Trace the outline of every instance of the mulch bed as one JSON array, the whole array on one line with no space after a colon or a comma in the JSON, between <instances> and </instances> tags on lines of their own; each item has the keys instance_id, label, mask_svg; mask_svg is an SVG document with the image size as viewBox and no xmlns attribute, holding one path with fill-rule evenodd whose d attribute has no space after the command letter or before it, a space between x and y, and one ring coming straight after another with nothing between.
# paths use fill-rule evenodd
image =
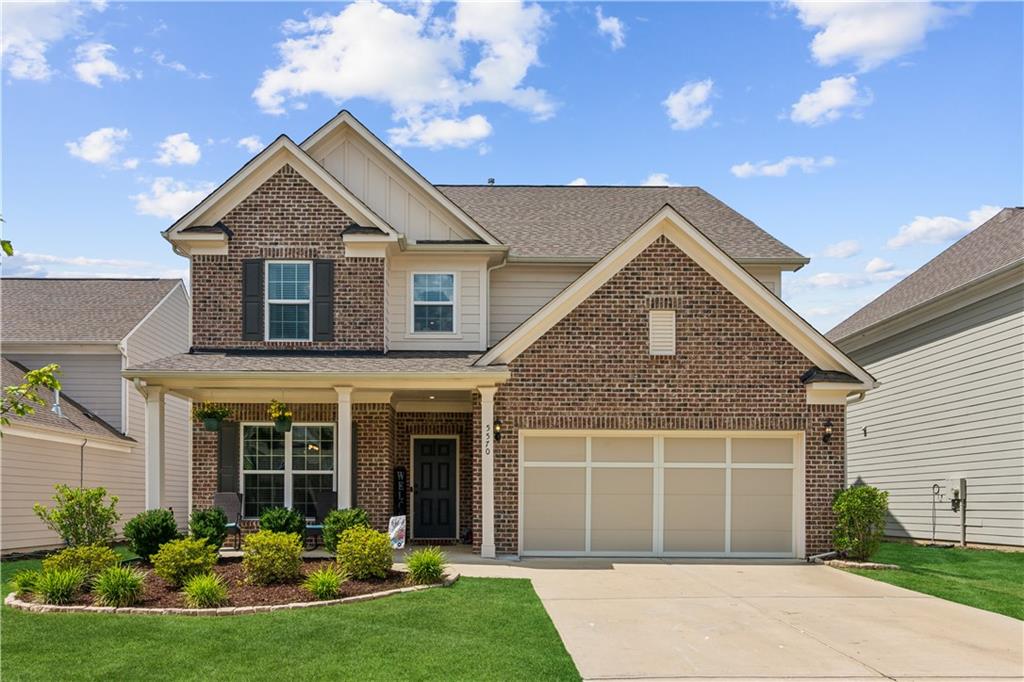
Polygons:
<instances>
[{"instance_id":1,"label":"mulch bed","mask_svg":"<svg viewBox=\"0 0 1024 682\"><path fill-rule=\"evenodd\" d=\"M241 559L221 559L214 568L214 572L223 578L228 587L228 606L255 606L317 601L312 594L301 587L301 579L295 583L263 586L246 584ZM148 565L139 563L138 568L147 572L143 599L134 606L144 608L187 608L181 590L172 586L154 573ZM350 579L342 584L340 598L390 590L408 586L408 574L392 570L385 579L358 580ZM335 564L331 559L305 560L301 569L304 576L318 569ZM93 605L93 594L82 594L74 604Z\"/></svg>"}]
</instances>

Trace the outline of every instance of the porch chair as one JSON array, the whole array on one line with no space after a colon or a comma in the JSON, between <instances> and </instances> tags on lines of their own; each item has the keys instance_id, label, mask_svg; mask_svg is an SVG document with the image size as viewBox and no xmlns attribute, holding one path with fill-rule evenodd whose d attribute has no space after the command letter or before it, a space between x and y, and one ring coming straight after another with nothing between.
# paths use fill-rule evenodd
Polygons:
<instances>
[{"instance_id":1,"label":"porch chair","mask_svg":"<svg viewBox=\"0 0 1024 682\"><path fill-rule=\"evenodd\" d=\"M306 524L306 538L312 540L314 550L319 544L323 542L323 522L327 514L337 506L337 499L335 491L320 491L315 494L314 499L315 515L314 524Z\"/></svg>"},{"instance_id":2,"label":"porch chair","mask_svg":"<svg viewBox=\"0 0 1024 682\"><path fill-rule=\"evenodd\" d=\"M241 549L241 538L242 494L233 492L221 492L214 495L214 506L223 510L227 518L226 528L228 532L235 535L235 549Z\"/></svg>"}]
</instances>

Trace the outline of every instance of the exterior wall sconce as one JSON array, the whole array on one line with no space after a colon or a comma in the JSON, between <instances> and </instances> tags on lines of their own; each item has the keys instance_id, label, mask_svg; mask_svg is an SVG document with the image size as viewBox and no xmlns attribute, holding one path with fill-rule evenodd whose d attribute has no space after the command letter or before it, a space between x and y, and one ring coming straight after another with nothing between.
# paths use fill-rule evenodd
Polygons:
<instances>
[{"instance_id":1,"label":"exterior wall sconce","mask_svg":"<svg viewBox=\"0 0 1024 682\"><path fill-rule=\"evenodd\" d=\"M496 442L501 440L502 436L502 421L499 419L495 419L493 425L493 437Z\"/></svg>"},{"instance_id":2,"label":"exterior wall sconce","mask_svg":"<svg viewBox=\"0 0 1024 682\"><path fill-rule=\"evenodd\" d=\"M833 432L833 423L831 419L829 419L824 422L824 429L822 439L823 443L829 443L831 440Z\"/></svg>"}]
</instances>

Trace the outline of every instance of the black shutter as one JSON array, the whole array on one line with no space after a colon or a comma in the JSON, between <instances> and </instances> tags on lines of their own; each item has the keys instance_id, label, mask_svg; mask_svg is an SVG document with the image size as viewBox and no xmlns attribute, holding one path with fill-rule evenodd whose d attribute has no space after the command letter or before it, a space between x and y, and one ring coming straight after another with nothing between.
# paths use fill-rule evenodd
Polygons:
<instances>
[{"instance_id":1,"label":"black shutter","mask_svg":"<svg viewBox=\"0 0 1024 682\"><path fill-rule=\"evenodd\" d=\"M264 303L264 295L263 276L264 266L262 260L247 260L242 260L242 339L249 341L261 341L264 337L264 323L263 319Z\"/></svg>"},{"instance_id":2,"label":"black shutter","mask_svg":"<svg viewBox=\"0 0 1024 682\"><path fill-rule=\"evenodd\" d=\"M224 421L220 423L218 447L218 463L217 492L239 492L239 469L240 451L239 446L240 430L238 422Z\"/></svg>"},{"instance_id":3,"label":"black shutter","mask_svg":"<svg viewBox=\"0 0 1024 682\"><path fill-rule=\"evenodd\" d=\"M352 424L351 439L351 508L358 507L357 496L357 474L358 442L357 433L358 435L357 425L354 423Z\"/></svg>"},{"instance_id":4,"label":"black shutter","mask_svg":"<svg viewBox=\"0 0 1024 682\"><path fill-rule=\"evenodd\" d=\"M333 331L334 321L334 261L326 260L316 260L313 264L313 341L332 341L334 337Z\"/></svg>"}]
</instances>

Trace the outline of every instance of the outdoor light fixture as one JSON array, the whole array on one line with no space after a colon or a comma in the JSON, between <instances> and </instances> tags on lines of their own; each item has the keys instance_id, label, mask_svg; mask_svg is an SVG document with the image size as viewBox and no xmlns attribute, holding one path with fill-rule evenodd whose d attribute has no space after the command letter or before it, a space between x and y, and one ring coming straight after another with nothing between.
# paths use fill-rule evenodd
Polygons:
<instances>
[{"instance_id":1,"label":"outdoor light fixture","mask_svg":"<svg viewBox=\"0 0 1024 682\"><path fill-rule=\"evenodd\" d=\"M824 422L823 442L827 443L831 441L831 439L833 432L833 423L831 419L829 419Z\"/></svg>"},{"instance_id":2,"label":"outdoor light fixture","mask_svg":"<svg viewBox=\"0 0 1024 682\"><path fill-rule=\"evenodd\" d=\"M498 419L495 419L493 425L493 432L495 441L500 441L502 434L502 421Z\"/></svg>"}]
</instances>

